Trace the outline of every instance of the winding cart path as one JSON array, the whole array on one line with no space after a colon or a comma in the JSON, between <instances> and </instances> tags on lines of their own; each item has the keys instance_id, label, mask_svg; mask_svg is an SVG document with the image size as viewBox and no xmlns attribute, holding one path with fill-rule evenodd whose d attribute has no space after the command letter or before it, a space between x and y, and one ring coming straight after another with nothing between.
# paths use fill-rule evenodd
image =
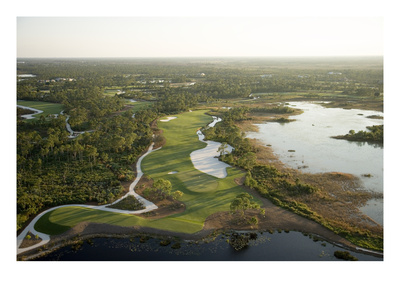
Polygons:
<instances>
[{"instance_id":1,"label":"winding cart path","mask_svg":"<svg viewBox=\"0 0 400 300\"><path fill-rule=\"evenodd\" d=\"M152 143L146 153L140 157L138 161L136 166L137 170L137 175L135 179L130 186L128 192L122 197L113 203L113 204L117 203L125 198L130 195L135 197L142 202L145 208L141 210L131 211L125 210L113 209L108 207L110 204L100 206L84 205L75 204L65 205L54 207L44 211L34 218L31 222L17 237L17 255L25 252L47 244L50 240L50 236L44 233L36 231L34 227L37 221L45 214L61 207L69 206L82 207L100 210L107 211L115 213L132 214L139 214L154 210L158 208L155 204L147 200L138 194L133 190L143 175L141 168L141 163L144 157L151 153L162 148L153 149L154 143ZM35 237L36 235L42 240L40 243L30 246L31 247L20 248L21 245L28 232L31 232Z\"/></svg>"}]
</instances>

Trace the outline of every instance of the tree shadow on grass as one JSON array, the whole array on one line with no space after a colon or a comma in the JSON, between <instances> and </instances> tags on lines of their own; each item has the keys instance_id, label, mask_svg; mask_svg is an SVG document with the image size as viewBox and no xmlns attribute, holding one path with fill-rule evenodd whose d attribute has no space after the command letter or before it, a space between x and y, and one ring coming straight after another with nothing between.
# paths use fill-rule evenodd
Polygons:
<instances>
[{"instance_id":1,"label":"tree shadow on grass","mask_svg":"<svg viewBox=\"0 0 400 300\"><path fill-rule=\"evenodd\" d=\"M62 225L55 223L54 223L49 219L51 218L54 211L52 211L45 214L38 220L34 226L34 227L36 231L45 233L51 235L55 235L60 234L70 229L72 227L68 226Z\"/></svg>"}]
</instances>

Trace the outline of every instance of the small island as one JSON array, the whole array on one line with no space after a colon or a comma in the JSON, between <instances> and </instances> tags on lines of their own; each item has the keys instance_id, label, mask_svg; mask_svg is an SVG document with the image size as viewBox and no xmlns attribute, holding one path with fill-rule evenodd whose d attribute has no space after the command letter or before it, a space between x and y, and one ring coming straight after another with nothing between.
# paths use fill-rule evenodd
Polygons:
<instances>
[{"instance_id":1,"label":"small island","mask_svg":"<svg viewBox=\"0 0 400 300\"><path fill-rule=\"evenodd\" d=\"M384 137L383 129L383 125L375 125L371 126L367 126L368 131L358 131L357 134L354 130L350 130L348 134L344 135L334 136L331 138L339 139L343 139L351 141L355 141L370 142L376 143L383 144L383 135Z\"/></svg>"}]
</instances>

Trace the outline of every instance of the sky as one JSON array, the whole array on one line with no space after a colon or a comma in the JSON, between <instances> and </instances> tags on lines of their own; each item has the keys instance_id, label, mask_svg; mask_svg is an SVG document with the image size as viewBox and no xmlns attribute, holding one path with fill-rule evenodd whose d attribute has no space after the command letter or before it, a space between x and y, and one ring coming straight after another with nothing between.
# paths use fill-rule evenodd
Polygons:
<instances>
[{"instance_id":1,"label":"sky","mask_svg":"<svg viewBox=\"0 0 400 300\"><path fill-rule=\"evenodd\" d=\"M17 58L36 57L225 57L248 56L383 56L383 17L358 16L354 17L336 17L314 16L310 17L296 16L277 17L273 16L256 16L190 17L184 16L172 17L168 16L154 17L150 16L127 17L17 17Z\"/></svg>"}]
</instances>

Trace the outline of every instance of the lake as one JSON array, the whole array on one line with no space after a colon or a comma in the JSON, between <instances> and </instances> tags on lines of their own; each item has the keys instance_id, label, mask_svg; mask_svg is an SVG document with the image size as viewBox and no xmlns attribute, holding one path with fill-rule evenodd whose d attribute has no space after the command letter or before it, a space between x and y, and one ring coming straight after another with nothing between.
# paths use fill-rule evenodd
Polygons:
<instances>
[{"instance_id":1,"label":"lake","mask_svg":"<svg viewBox=\"0 0 400 300\"><path fill-rule=\"evenodd\" d=\"M256 124L259 128L259 132L248 132L247 137L257 139L270 146L282 162L293 168L312 173L329 172L341 172L353 174L359 178L366 189L383 194L383 146L364 142L357 142L335 139L331 136L344 135L351 130L357 131L362 130L367 131L366 126L383 125L383 119L372 119L367 116L383 116L382 112L353 109L326 108L316 102L288 102L287 106L303 110L302 114L288 118L297 120L289 123L282 123L272 122L261 124ZM383 226L383 198L375 198L368 202L361 210ZM362 176L370 173L370 176Z\"/></svg>"},{"instance_id":2,"label":"lake","mask_svg":"<svg viewBox=\"0 0 400 300\"><path fill-rule=\"evenodd\" d=\"M160 246L160 239L152 238L141 244L139 237L125 238L94 238L89 241L85 241L79 249L75 250L69 245L59 249L43 257L36 259L38 261L339 261L334 255L334 251L347 251L340 247L298 232L283 232L279 233L259 232L255 239L249 241L249 245L241 250L236 250L226 241L231 238L230 234L220 234L211 242L180 241L180 249L173 249L174 241L166 246ZM383 261L383 258L365 254L348 251L361 261Z\"/></svg>"}]
</instances>

